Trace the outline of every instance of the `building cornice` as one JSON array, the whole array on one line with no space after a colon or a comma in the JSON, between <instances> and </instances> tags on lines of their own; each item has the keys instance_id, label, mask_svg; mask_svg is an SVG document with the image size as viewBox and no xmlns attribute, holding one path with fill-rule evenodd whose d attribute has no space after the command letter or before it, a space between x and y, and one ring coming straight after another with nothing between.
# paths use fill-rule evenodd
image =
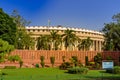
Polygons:
<instances>
[{"instance_id":1,"label":"building cornice","mask_svg":"<svg viewBox=\"0 0 120 80\"><path fill-rule=\"evenodd\" d=\"M64 27L50 26L51 27L45 26L26 26L26 29L29 29L27 30L32 29L37 30L35 29L40 30L47 30L45 29L54 30L67 30L67 29L76 31L77 32L86 32L93 33L101 35L104 35L104 33L98 31L85 29L81 28L75 28L71 27L73 28L69 27Z\"/></svg>"}]
</instances>

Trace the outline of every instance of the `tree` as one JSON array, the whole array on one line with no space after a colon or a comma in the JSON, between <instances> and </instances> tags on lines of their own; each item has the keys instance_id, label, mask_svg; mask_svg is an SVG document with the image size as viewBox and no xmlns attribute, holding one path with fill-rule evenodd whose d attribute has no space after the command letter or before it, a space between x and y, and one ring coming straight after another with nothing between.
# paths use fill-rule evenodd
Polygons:
<instances>
[{"instance_id":1,"label":"tree","mask_svg":"<svg viewBox=\"0 0 120 80\"><path fill-rule=\"evenodd\" d=\"M78 39L79 38L75 35L73 30L71 30L67 29L66 31L65 29L63 36L62 34L64 44L67 51L68 49L69 48L73 46L75 46L75 43Z\"/></svg>"},{"instance_id":2,"label":"tree","mask_svg":"<svg viewBox=\"0 0 120 80\"><path fill-rule=\"evenodd\" d=\"M15 47L18 49L33 49L34 43L33 39L29 36L31 35L27 33L25 27L25 26L29 25L30 21L26 21L24 18L19 15L18 11L14 10L13 11L13 12L11 16L13 19L17 26L17 30L16 39L16 43Z\"/></svg>"},{"instance_id":3,"label":"tree","mask_svg":"<svg viewBox=\"0 0 120 80\"><path fill-rule=\"evenodd\" d=\"M0 8L0 38L4 40L9 42L9 44L15 45L16 41L16 36L17 28L15 22L13 20L13 18L12 18L7 14Z\"/></svg>"},{"instance_id":4,"label":"tree","mask_svg":"<svg viewBox=\"0 0 120 80\"><path fill-rule=\"evenodd\" d=\"M118 14L113 16L113 19L117 22L113 22L106 24L105 25L102 31L104 32L105 41L104 44L104 50L117 51L119 51L120 49L120 22L119 24L120 18L120 13Z\"/></svg>"},{"instance_id":5,"label":"tree","mask_svg":"<svg viewBox=\"0 0 120 80\"><path fill-rule=\"evenodd\" d=\"M14 46L9 44L8 42L1 39L0 40L0 62L3 62L6 57L5 57L8 53L8 56L10 52L14 50Z\"/></svg>"},{"instance_id":6,"label":"tree","mask_svg":"<svg viewBox=\"0 0 120 80\"><path fill-rule=\"evenodd\" d=\"M51 46L50 48L50 36L48 35L40 35L40 37L38 37L37 42L37 49L40 50L50 50Z\"/></svg>"},{"instance_id":7,"label":"tree","mask_svg":"<svg viewBox=\"0 0 120 80\"><path fill-rule=\"evenodd\" d=\"M49 34L51 41L51 46L52 50L57 50L59 45L62 43L62 40L60 35L56 33L58 32L53 30L50 32L50 36Z\"/></svg>"},{"instance_id":8,"label":"tree","mask_svg":"<svg viewBox=\"0 0 120 80\"><path fill-rule=\"evenodd\" d=\"M89 38L91 37L87 37L87 39L83 39L81 42L81 43L78 44L78 49L81 50L81 49L84 50L89 50L91 45L92 45L93 42L94 41Z\"/></svg>"},{"instance_id":9,"label":"tree","mask_svg":"<svg viewBox=\"0 0 120 80\"><path fill-rule=\"evenodd\" d=\"M120 23L120 13L113 15L112 19L115 21L117 21L117 23Z\"/></svg>"},{"instance_id":10,"label":"tree","mask_svg":"<svg viewBox=\"0 0 120 80\"><path fill-rule=\"evenodd\" d=\"M19 49L33 49L34 43L33 39L31 38L29 34L25 31L25 28L24 30L20 30L17 34L17 39L16 43L17 41L16 48Z\"/></svg>"}]
</instances>

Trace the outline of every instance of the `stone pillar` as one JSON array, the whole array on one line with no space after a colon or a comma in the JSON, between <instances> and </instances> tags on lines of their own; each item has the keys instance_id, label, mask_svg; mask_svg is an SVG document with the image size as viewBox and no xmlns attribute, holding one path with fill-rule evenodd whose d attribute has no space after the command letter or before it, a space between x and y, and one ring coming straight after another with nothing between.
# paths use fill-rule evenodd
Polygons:
<instances>
[{"instance_id":1,"label":"stone pillar","mask_svg":"<svg viewBox=\"0 0 120 80\"><path fill-rule=\"evenodd\" d=\"M94 42L94 51L96 51L96 39Z\"/></svg>"},{"instance_id":2,"label":"stone pillar","mask_svg":"<svg viewBox=\"0 0 120 80\"><path fill-rule=\"evenodd\" d=\"M98 41L96 41L96 51L99 51L99 48Z\"/></svg>"},{"instance_id":3,"label":"stone pillar","mask_svg":"<svg viewBox=\"0 0 120 80\"><path fill-rule=\"evenodd\" d=\"M102 46L101 45L101 41L99 41L99 51L101 51Z\"/></svg>"},{"instance_id":4,"label":"stone pillar","mask_svg":"<svg viewBox=\"0 0 120 80\"><path fill-rule=\"evenodd\" d=\"M95 41L93 39L92 48L91 46L91 51L95 51Z\"/></svg>"},{"instance_id":5,"label":"stone pillar","mask_svg":"<svg viewBox=\"0 0 120 80\"><path fill-rule=\"evenodd\" d=\"M98 51L98 41L96 39L95 44L95 51Z\"/></svg>"},{"instance_id":6,"label":"stone pillar","mask_svg":"<svg viewBox=\"0 0 120 80\"><path fill-rule=\"evenodd\" d=\"M35 36L34 42L35 40L34 50L37 50L37 38Z\"/></svg>"},{"instance_id":7,"label":"stone pillar","mask_svg":"<svg viewBox=\"0 0 120 80\"><path fill-rule=\"evenodd\" d=\"M61 48L62 46L61 50L65 50L64 42L62 42L62 45Z\"/></svg>"}]
</instances>

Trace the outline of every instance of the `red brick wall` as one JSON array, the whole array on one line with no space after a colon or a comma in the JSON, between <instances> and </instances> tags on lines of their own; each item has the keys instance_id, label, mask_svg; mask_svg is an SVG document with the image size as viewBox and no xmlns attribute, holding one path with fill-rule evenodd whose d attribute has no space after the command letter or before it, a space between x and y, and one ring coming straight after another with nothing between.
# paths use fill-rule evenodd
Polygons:
<instances>
[{"instance_id":1,"label":"red brick wall","mask_svg":"<svg viewBox=\"0 0 120 80\"><path fill-rule=\"evenodd\" d=\"M84 51L86 52L82 51L53 51L39 50L16 50L11 53L13 55L18 55L22 58L23 62L29 64L33 64L40 63L40 56L44 56L45 58L45 64L49 65L51 64L50 61L50 57L53 56L55 57L55 64L56 66L61 64L62 62L62 56L65 56L66 61L70 61L68 60L73 56L77 56L79 61L84 64L85 62L85 56L88 56L89 57L89 61L93 61L94 56L99 52L95 51ZM106 59L106 56L113 56L111 57L115 59L114 60L118 61L118 56L120 56L120 52L101 52L101 53L103 57L103 59Z\"/></svg>"}]
</instances>

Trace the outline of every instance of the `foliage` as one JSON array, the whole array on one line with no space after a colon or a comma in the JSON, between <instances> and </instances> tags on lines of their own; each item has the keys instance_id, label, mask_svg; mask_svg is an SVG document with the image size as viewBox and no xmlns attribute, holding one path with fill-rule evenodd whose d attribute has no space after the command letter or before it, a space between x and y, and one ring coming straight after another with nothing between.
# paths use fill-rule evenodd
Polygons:
<instances>
[{"instance_id":1,"label":"foliage","mask_svg":"<svg viewBox=\"0 0 120 80\"><path fill-rule=\"evenodd\" d=\"M87 74L88 70L88 68L82 67L73 67L68 69L68 73L75 74Z\"/></svg>"},{"instance_id":2,"label":"foliage","mask_svg":"<svg viewBox=\"0 0 120 80\"><path fill-rule=\"evenodd\" d=\"M120 38L120 13L117 14L112 17L114 21L115 20L117 22L113 22L105 24L105 25L102 31L104 32L105 41L104 44L104 50L111 51L119 51L120 49L120 42L119 44Z\"/></svg>"},{"instance_id":3,"label":"foliage","mask_svg":"<svg viewBox=\"0 0 120 80\"><path fill-rule=\"evenodd\" d=\"M16 48L19 49L33 49L34 43L33 38L30 37L30 34L27 33L25 29L21 29L23 30L18 30L17 35L17 39L16 43L17 41Z\"/></svg>"},{"instance_id":4,"label":"foliage","mask_svg":"<svg viewBox=\"0 0 120 80\"><path fill-rule=\"evenodd\" d=\"M117 66L113 67L113 69L106 69L106 73L109 73L120 74L120 66Z\"/></svg>"},{"instance_id":5,"label":"foliage","mask_svg":"<svg viewBox=\"0 0 120 80\"><path fill-rule=\"evenodd\" d=\"M50 32L50 35L40 35L40 37L38 37L37 42L37 49L40 50L59 50L60 49L59 46L61 45L62 41L61 35L58 34L56 30L55 32L54 30Z\"/></svg>"},{"instance_id":6,"label":"foliage","mask_svg":"<svg viewBox=\"0 0 120 80\"><path fill-rule=\"evenodd\" d=\"M17 30L16 25L11 17L7 14L0 8L0 38L8 42L9 44L14 45L15 45L16 41L16 34Z\"/></svg>"},{"instance_id":7,"label":"foliage","mask_svg":"<svg viewBox=\"0 0 120 80\"><path fill-rule=\"evenodd\" d=\"M36 64L35 67L38 68L39 68L39 64Z\"/></svg>"},{"instance_id":8,"label":"foliage","mask_svg":"<svg viewBox=\"0 0 120 80\"><path fill-rule=\"evenodd\" d=\"M50 57L50 61L52 65L53 68L55 61L55 57L51 56L53 57Z\"/></svg>"},{"instance_id":9,"label":"foliage","mask_svg":"<svg viewBox=\"0 0 120 80\"><path fill-rule=\"evenodd\" d=\"M4 69L16 69L16 66L5 66Z\"/></svg>"},{"instance_id":10,"label":"foliage","mask_svg":"<svg viewBox=\"0 0 120 80\"><path fill-rule=\"evenodd\" d=\"M45 57L44 56L40 56L40 60L43 61L44 61Z\"/></svg>"},{"instance_id":11,"label":"foliage","mask_svg":"<svg viewBox=\"0 0 120 80\"><path fill-rule=\"evenodd\" d=\"M3 62L5 62L5 56L2 52L0 55L0 63Z\"/></svg>"},{"instance_id":12,"label":"foliage","mask_svg":"<svg viewBox=\"0 0 120 80\"><path fill-rule=\"evenodd\" d=\"M41 63L40 61L40 63L43 68L45 65L44 58L45 60L44 56L40 56Z\"/></svg>"},{"instance_id":13,"label":"foliage","mask_svg":"<svg viewBox=\"0 0 120 80\"><path fill-rule=\"evenodd\" d=\"M62 39L60 35L59 35L57 31L52 30L52 32L51 30L49 37L50 35L51 46L51 50L58 50L59 49L58 46L62 43Z\"/></svg>"},{"instance_id":14,"label":"foliage","mask_svg":"<svg viewBox=\"0 0 120 80\"><path fill-rule=\"evenodd\" d=\"M112 60L114 59L110 56L108 56L107 55L106 60Z\"/></svg>"},{"instance_id":15,"label":"foliage","mask_svg":"<svg viewBox=\"0 0 120 80\"><path fill-rule=\"evenodd\" d=\"M102 63L102 57L100 53L97 53L96 57L95 55L94 58L95 66L96 68L100 68L100 67Z\"/></svg>"},{"instance_id":16,"label":"foliage","mask_svg":"<svg viewBox=\"0 0 120 80\"><path fill-rule=\"evenodd\" d=\"M19 62L20 68L23 66L23 61L21 59Z\"/></svg>"},{"instance_id":17,"label":"foliage","mask_svg":"<svg viewBox=\"0 0 120 80\"><path fill-rule=\"evenodd\" d=\"M95 62L89 62L89 65L95 65Z\"/></svg>"},{"instance_id":18,"label":"foliage","mask_svg":"<svg viewBox=\"0 0 120 80\"><path fill-rule=\"evenodd\" d=\"M50 48L50 36L48 35L39 35L41 36L37 38L37 46L36 46L38 50L50 50L51 46Z\"/></svg>"},{"instance_id":19,"label":"foliage","mask_svg":"<svg viewBox=\"0 0 120 80\"><path fill-rule=\"evenodd\" d=\"M17 55L12 55L14 56L10 56L9 55L8 60L12 62L19 61L22 59Z\"/></svg>"},{"instance_id":20,"label":"foliage","mask_svg":"<svg viewBox=\"0 0 120 80\"><path fill-rule=\"evenodd\" d=\"M1 39L0 40L0 53L10 53L13 49L14 51L14 46L9 44L8 42Z\"/></svg>"},{"instance_id":21,"label":"foliage","mask_svg":"<svg viewBox=\"0 0 120 80\"><path fill-rule=\"evenodd\" d=\"M17 10L13 10L13 12L11 16L16 24L17 28L16 39L16 43L15 48L20 49L32 49L34 45L34 41L33 40L30 36L30 34L28 34L25 28L25 26L28 26L30 22L31 21L27 21L22 17L21 17Z\"/></svg>"},{"instance_id":22,"label":"foliage","mask_svg":"<svg viewBox=\"0 0 120 80\"><path fill-rule=\"evenodd\" d=\"M59 67L60 69L65 70L66 70L71 67L71 63L69 62L66 62L62 63Z\"/></svg>"},{"instance_id":23,"label":"foliage","mask_svg":"<svg viewBox=\"0 0 120 80\"><path fill-rule=\"evenodd\" d=\"M64 44L67 51L68 50L72 50L71 47L76 45L75 44L75 43L79 38L75 35L73 30L71 30L67 29L66 31L65 29L63 36L62 34Z\"/></svg>"},{"instance_id":24,"label":"foliage","mask_svg":"<svg viewBox=\"0 0 120 80\"><path fill-rule=\"evenodd\" d=\"M73 33L76 31L72 30L67 29L67 30L64 31L63 35L59 35L57 31L52 30L50 33L50 35L40 35L37 39L37 49L40 50L61 50L61 47L63 44L66 50L73 50L74 47L78 47L80 51L81 50L89 50L90 48L91 45L92 47L93 40L92 40L88 37L87 39L83 39L81 43L81 41L79 37L75 35L77 34ZM79 43L77 46L76 43Z\"/></svg>"},{"instance_id":25,"label":"foliage","mask_svg":"<svg viewBox=\"0 0 120 80\"><path fill-rule=\"evenodd\" d=\"M90 50L90 46L92 46L93 42L94 41L89 38L91 37L87 37L87 39L82 39L82 40L78 45L78 49L81 50L87 51L85 50Z\"/></svg>"},{"instance_id":26,"label":"foliage","mask_svg":"<svg viewBox=\"0 0 120 80\"><path fill-rule=\"evenodd\" d=\"M9 55L11 51L15 50L14 49L14 46L9 44L8 42L1 39L0 40L0 62L4 62L7 57L6 58L7 53Z\"/></svg>"},{"instance_id":27,"label":"foliage","mask_svg":"<svg viewBox=\"0 0 120 80\"><path fill-rule=\"evenodd\" d=\"M62 60L64 64L65 61L65 56L62 56Z\"/></svg>"},{"instance_id":28,"label":"foliage","mask_svg":"<svg viewBox=\"0 0 120 80\"><path fill-rule=\"evenodd\" d=\"M99 53L98 52L96 56L94 56L94 62L97 63L101 64L102 58L101 54Z\"/></svg>"},{"instance_id":29,"label":"foliage","mask_svg":"<svg viewBox=\"0 0 120 80\"><path fill-rule=\"evenodd\" d=\"M113 69L114 74L120 74L120 66L115 66Z\"/></svg>"},{"instance_id":30,"label":"foliage","mask_svg":"<svg viewBox=\"0 0 120 80\"><path fill-rule=\"evenodd\" d=\"M70 58L72 64L74 65L72 66L78 66L78 60L77 56L72 56L71 60Z\"/></svg>"},{"instance_id":31,"label":"foliage","mask_svg":"<svg viewBox=\"0 0 120 80\"><path fill-rule=\"evenodd\" d=\"M89 65L88 56L85 56L85 64L86 66Z\"/></svg>"}]
</instances>

